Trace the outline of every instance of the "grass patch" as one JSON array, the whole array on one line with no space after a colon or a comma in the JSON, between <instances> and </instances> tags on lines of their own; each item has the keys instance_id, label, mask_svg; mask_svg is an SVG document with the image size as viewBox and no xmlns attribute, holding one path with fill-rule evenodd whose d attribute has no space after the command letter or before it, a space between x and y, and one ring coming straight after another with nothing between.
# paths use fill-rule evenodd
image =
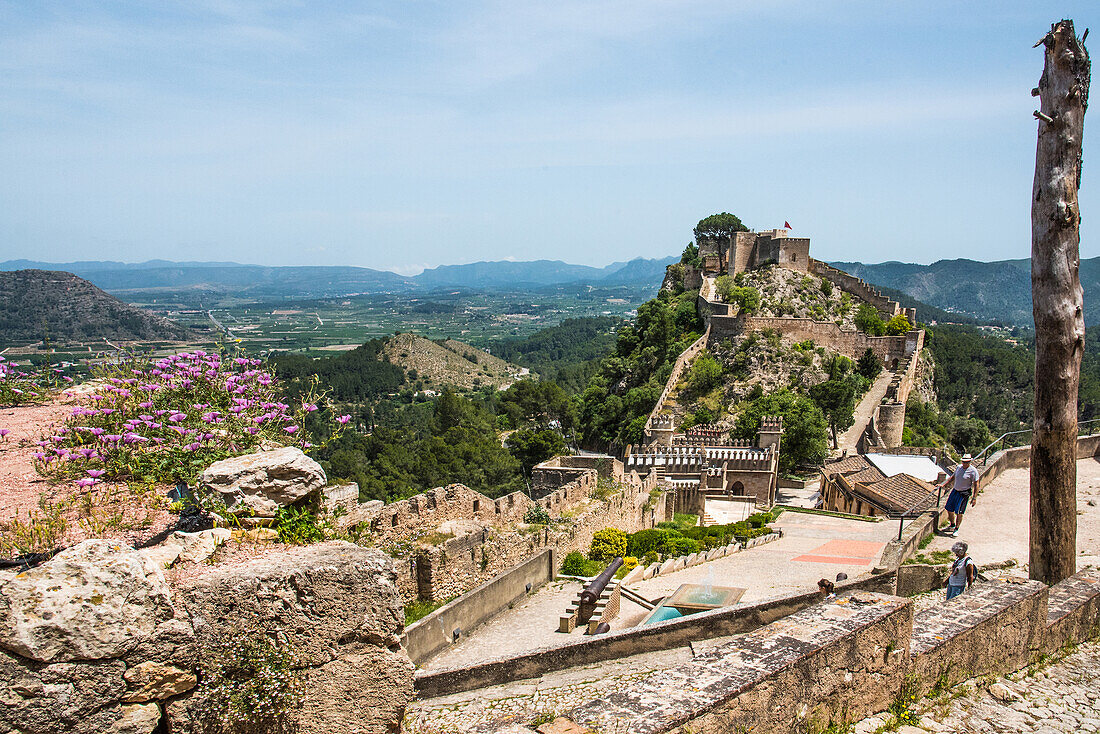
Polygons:
<instances>
[{"instance_id":1,"label":"grass patch","mask_svg":"<svg viewBox=\"0 0 1100 734\"><path fill-rule=\"evenodd\" d=\"M446 602L440 601L432 601L416 600L406 605L404 609L405 621L406 627L426 616L437 609L443 606Z\"/></svg>"},{"instance_id":2,"label":"grass patch","mask_svg":"<svg viewBox=\"0 0 1100 734\"><path fill-rule=\"evenodd\" d=\"M948 550L933 551L929 554L922 553L918 553L913 557L905 562L905 565L945 565L954 561L954 554Z\"/></svg>"}]
</instances>

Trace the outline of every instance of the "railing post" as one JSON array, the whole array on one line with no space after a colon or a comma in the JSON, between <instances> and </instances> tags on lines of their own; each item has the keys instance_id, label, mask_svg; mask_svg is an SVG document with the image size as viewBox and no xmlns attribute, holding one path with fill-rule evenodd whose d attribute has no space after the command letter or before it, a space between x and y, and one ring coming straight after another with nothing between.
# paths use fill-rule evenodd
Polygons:
<instances>
[{"instance_id":1,"label":"railing post","mask_svg":"<svg viewBox=\"0 0 1100 734\"><path fill-rule=\"evenodd\" d=\"M899 525L898 536L897 540L900 542L902 538L903 529L904 525L904 515L899 516Z\"/></svg>"}]
</instances>

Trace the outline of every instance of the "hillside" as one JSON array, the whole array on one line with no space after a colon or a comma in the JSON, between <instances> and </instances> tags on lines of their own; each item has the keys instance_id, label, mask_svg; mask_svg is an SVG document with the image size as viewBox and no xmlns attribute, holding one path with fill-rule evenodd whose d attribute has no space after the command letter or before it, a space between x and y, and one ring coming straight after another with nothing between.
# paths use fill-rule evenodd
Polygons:
<instances>
[{"instance_id":1,"label":"hillside","mask_svg":"<svg viewBox=\"0 0 1100 734\"><path fill-rule=\"evenodd\" d=\"M424 389L437 389L446 386L468 389L491 385L499 389L506 387L528 371L466 344L453 340L437 342L412 334L399 334L386 341L381 353L393 363L405 369L410 382L422 381Z\"/></svg>"},{"instance_id":2,"label":"hillside","mask_svg":"<svg viewBox=\"0 0 1100 734\"><path fill-rule=\"evenodd\" d=\"M867 264L853 262L836 262L830 264L878 286L902 291L914 298L940 308L982 319L997 320L1016 326L1032 326L1030 259L1022 259L985 262L963 259L938 261L929 265L894 262ZM1081 259L1080 274L1086 305L1100 298L1100 258ZM1100 324L1100 313L1085 308L1086 325Z\"/></svg>"},{"instance_id":3,"label":"hillside","mask_svg":"<svg viewBox=\"0 0 1100 734\"><path fill-rule=\"evenodd\" d=\"M47 335L53 342L110 341L174 341L190 338L188 330L168 320L129 305L104 292L91 283L68 272L36 270L0 271L0 344L9 345L37 342Z\"/></svg>"},{"instance_id":4,"label":"hillside","mask_svg":"<svg viewBox=\"0 0 1100 734\"><path fill-rule=\"evenodd\" d=\"M556 326L541 330L528 337L504 340L493 345L492 350L502 358L527 367L544 378L554 381L570 392L580 393L595 372L598 361L610 353L615 347L615 331L622 323L620 319L612 317L588 317L576 319L567 319Z\"/></svg>"}]
</instances>

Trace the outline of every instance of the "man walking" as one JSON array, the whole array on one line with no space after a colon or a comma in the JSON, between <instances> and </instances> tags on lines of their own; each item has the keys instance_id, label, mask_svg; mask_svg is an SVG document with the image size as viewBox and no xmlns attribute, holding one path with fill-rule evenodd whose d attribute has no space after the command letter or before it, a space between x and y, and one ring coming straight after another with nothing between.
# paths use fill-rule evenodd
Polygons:
<instances>
[{"instance_id":1,"label":"man walking","mask_svg":"<svg viewBox=\"0 0 1100 734\"><path fill-rule=\"evenodd\" d=\"M976 499L979 486L979 472L971 465L972 457L968 452L962 456L960 465L956 468L955 472L937 487L946 488L949 484L953 486L945 507L948 516L949 524L944 533L952 537L957 537L960 526L967 508L968 500L970 505L976 504Z\"/></svg>"}]
</instances>

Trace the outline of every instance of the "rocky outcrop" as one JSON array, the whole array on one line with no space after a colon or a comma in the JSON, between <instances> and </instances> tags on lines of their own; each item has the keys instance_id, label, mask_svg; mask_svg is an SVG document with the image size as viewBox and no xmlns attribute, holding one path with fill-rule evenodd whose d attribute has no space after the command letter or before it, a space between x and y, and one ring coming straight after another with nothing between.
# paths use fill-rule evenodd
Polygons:
<instances>
[{"instance_id":1,"label":"rocky outcrop","mask_svg":"<svg viewBox=\"0 0 1100 734\"><path fill-rule=\"evenodd\" d=\"M139 552L147 561L164 568L178 561L189 562L201 562L210 558L218 547L232 536L232 532L226 528L212 528L197 532L174 532L158 545L143 549Z\"/></svg>"},{"instance_id":2,"label":"rocky outcrop","mask_svg":"<svg viewBox=\"0 0 1100 734\"><path fill-rule=\"evenodd\" d=\"M260 635L295 653L304 695L294 723L300 733L345 731L380 732L394 731L412 694L412 664L398 645L404 619L391 559L378 551L339 541L295 549L225 569L216 567L176 589L168 586L160 566L144 553L120 544L90 539L27 572L0 574L0 732L55 734L202 732L198 685L205 652L246 635Z\"/></svg>"},{"instance_id":3,"label":"rocky outcrop","mask_svg":"<svg viewBox=\"0 0 1100 734\"><path fill-rule=\"evenodd\" d=\"M176 616L167 584L160 568L146 562L141 554L120 543L103 540L88 540L64 551L40 566L12 576L0 585L0 647L32 660L48 663L63 661L94 660L121 656L140 639L151 637L157 625Z\"/></svg>"},{"instance_id":4,"label":"rocky outcrop","mask_svg":"<svg viewBox=\"0 0 1100 734\"><path fill-rule=\"evenodd\" d=\"M127 545L103 540L89 540L68 549L33 570L0 576L0 731L47 732L151 734L160 720L160 707L151 700L193 686L194 638L190 623L178 612L161 568ZM185 675L170 683L147 676L152 667L143 662L173 660ZM133 691L126 675L138 682Z\"/></svg>"},{"instance_id":5,"label":"rocky outcrop","mask_svg":"<svg viewBox=\"0 0 1100 734\"><path fill-rule=\"evenodd\" d=\"M260 628L296 652L303 670L305 690L299 724L301 733L341 731L386 732L389 722L399 722L412 693L412 664L399 645L405 619L391 559L379 552L339 540L291 550L280 556L277 565L264 558L224 571L215 570L182 589L178 599L193 621L200 644L205 647L232 635ZM173 731L188 731L202 702L182 701L169 711Z\"/></svg>"},{"instance_id":6,"label":"rocky outcrop","mask_svg":"<svg viewBox=\"0 0 1100 734\"><path fill-rule=\"evenodd\" d=\"M280 507L290 505L320 490L326 483L326 476L320 465L296 447L283 447L269 451L262 451L216 462L202 472L199 478L200 488L221 498L230 512L239 516L273 518Z\"/></svg>"}]
</instances>

